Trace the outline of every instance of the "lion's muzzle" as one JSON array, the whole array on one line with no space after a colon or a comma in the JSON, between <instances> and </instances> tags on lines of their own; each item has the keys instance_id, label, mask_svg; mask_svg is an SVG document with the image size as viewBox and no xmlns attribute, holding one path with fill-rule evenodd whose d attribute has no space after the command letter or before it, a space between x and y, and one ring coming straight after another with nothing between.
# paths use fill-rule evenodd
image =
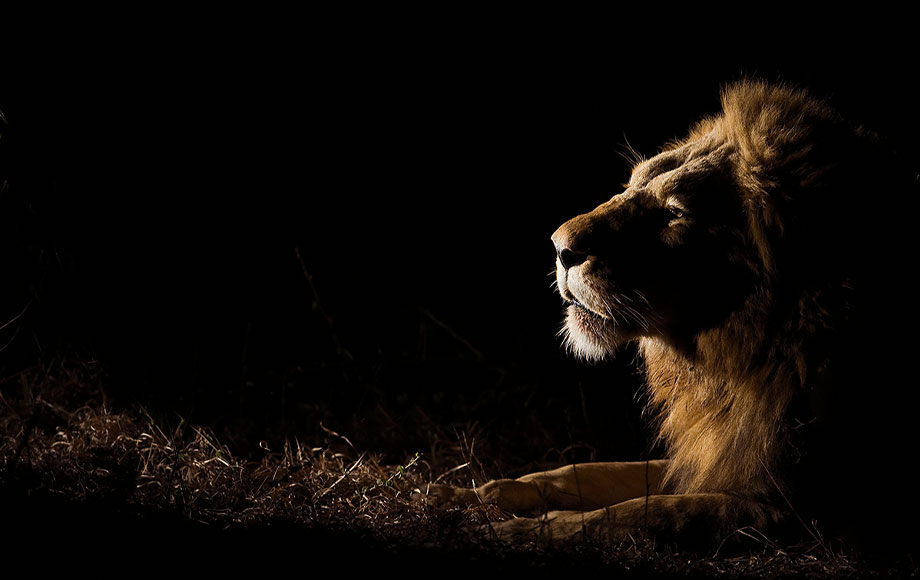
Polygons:
<instances>
[{"instance_id":1,"label":"lion's muzzle","mask_svg":"<svg viewBox=\"0 0 920 580\"><path fill-rule=\"evenodd\" d=\"M620 344L653 331L655 317L642 287L634 284L641 260L635 249L642 238L636 231L643 221L635 219L644 205L637 192L628 190L589 212L570 219L557 229L551 237L556 251L556 275L558 292L567 306L563 332L567 346L574 352L589 359L599 359L611 353Z\"/></svg>"}]
</instances>

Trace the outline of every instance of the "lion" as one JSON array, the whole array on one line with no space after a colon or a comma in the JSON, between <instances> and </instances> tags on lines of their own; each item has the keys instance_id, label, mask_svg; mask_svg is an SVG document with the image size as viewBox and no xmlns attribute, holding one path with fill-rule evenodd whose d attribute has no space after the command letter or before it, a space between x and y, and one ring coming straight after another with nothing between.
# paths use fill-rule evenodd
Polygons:
<instances>
[{"instance_id":1,"label":"lion","mask_svg":"<svg viewBox=\"0 0 920 580\"><path fill-rule=\"evenodd\" d=\"M916 320L907 272L904 238L912 199L898 181L890 155L878 137L846 121L829 106L800 88L747 79L724 87L721 94L722 112L698 122L685 138L668 143L657 155L637 162L623 191L595 209L566 221L551 237L556 251L556 287L565 307L564 342L569 351L590 362L613 356L625 343L637 342L645 379L647 410L665 451L664 458L646 461L575 464L514 479L498 479L470 489L433 485L428 497L448 505L492 502L515 517L491 526L502 537L592 538L610 542L643 533L662 540L720 542L742 530L797 530L824 541L829 536L871 538L899 517L914 517L914 501L888 499L906 462L897 443L909 440L910 410L896 417L889 399L872 391L906 383L896 364L912 346L892 332Z\"/></svg>"}]
</instances>

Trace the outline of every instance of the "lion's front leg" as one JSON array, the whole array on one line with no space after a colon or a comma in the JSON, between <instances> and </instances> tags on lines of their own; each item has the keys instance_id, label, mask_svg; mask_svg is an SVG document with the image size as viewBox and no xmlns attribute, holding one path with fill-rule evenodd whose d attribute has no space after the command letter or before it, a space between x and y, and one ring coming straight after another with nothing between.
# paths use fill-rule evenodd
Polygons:
<instances>
[{"instance_id":1,"label":"lion's front leg","mask_svg":"<svg viewBox=\"0 0 920 580\"><path fill-rule=\"evenodd\" d=\"M527 483L512 479L498 479L472 489L443 485L431 485L427 492L427 499L429 503L446 507L455 506L467 506L481 504L494 504L507 511L517 513L536 511L546 505L540 488L532 483Z\"/></svg>"},{"instance_id":2,"label":"lion's front leg","mask_svg":"<svg viewBox=\"0 0 920 580\"><path fill-rule=\"evenodd\" d=\"M667 460L575 464L548 471L529 474L517 479L504 479L494 480L474 489L466 489L447 486L432 486L428 494L430 500L443 505L471 505L477 503L493 503L503 509L514 513L531 512L544 512L548 510L591 510L620 503L630 499L661 493L664 475L668 464Z\"/></svg>"},{"instance_id":3,"label":"lion's front leg","mask_svg":"<svg viewBox=\"0 0 920 580\"><path fill-rule=\"evenodd\" d=\"M714 542L733 532L742 521L751 525L761 525L763 517L756 503L725 494L707 494L657 495L628 500L624 502L589 511L551 511L537 517L515 518L490 525L499 539L512 542L539 539L549 541L585 540L612 543L642 534L664 541Z\"/></svg>"}]
</instances>

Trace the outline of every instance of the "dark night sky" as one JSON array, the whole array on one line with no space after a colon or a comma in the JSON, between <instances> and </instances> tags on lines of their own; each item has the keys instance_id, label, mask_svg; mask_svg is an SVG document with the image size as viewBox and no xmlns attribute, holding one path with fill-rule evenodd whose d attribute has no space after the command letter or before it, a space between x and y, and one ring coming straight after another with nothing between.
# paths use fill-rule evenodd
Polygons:
<instances>
[{"instance_id":1,"label":"dark night sky","mask_svg":"<svg viewBox=\"0 0 920 580\"><path fill-rule=\"evenodd\" d=\"M2 143L8 191L2 194L6 272L16 272L0 314L9 320L32 300L6 364L12 369L14 355L71 345L147 377L205 389L239 379L239 368L284 368L323 356L329 341L294 253L299 247L327 312L334 314L341 339L358 355L417 348L420 307L491 358L569 366L554 336L562 310L550 287L553 256L549 236L560 223L608 198L628 177L624 143L649 156L669 138L681 135L696 118L717 111L719 85L747 74L804 84L905 144L917 129L917 86L888 49L810 50L766 59L734 54L730 60L661 57L659 50L623 47L604 39L575 43L544 36L527 38L469 30L369 35L344 25L322 37L281 33L263 38L153 35L134 42L130 32L111 42L72 44L20 63L9 52L0 103L10 125Z\"/></svg>"}]
</instances>

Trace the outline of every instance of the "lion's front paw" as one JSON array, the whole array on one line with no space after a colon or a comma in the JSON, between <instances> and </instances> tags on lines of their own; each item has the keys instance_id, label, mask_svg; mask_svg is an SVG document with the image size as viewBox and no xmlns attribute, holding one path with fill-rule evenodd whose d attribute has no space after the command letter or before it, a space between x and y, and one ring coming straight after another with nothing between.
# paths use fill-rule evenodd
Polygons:
<instances>
[{"instance_id":1,"label":"lion's front paw","mask_svg":"<svg viewBox=\"0 0 920 580\"><path fill-rule=\"evenodd\" d=\"M419 494L418 499L426 502L430 505L443 508L454 507L464 507L478 504L481 500L474 489L461 488L447 485L436 484L432 484Z\"/></svg>"},{"instance_id":2,"label":"lion's front paw","mask_svg":"<svg viewBox=\"0 0 920 580\"><path fill-rule=\"evenodd\" d=\"M546 497L540 488L533 483L507 479L500 479L491 481L476 488L472 489L435 484L430 485L425 495L429 504L441 507L481 505L487 504L496 506L500 509L515 513L526 512L541 512L546 510Z\"/></svg>"},{"instance_id":3,"label":"lion's front paw","mask_svg":"<svg viewBox=\"0 0 920 580\"><path fill-rule=\"evenodd\" d=\"M482 526L482 530L491 534L494 538L511 543L517 543L540 538L547 529L549 522L544 518L518 517L514 517L504 521L491 522L486 526Z\"/></svg>"},{"instance_id":4,"label":"lion's front paw","mask_svg":"<svg viewBox=\"0 0 920 580\"><path fill-rule=\"evenodd\" d=\"M503 521L490 524L491 531L497 539L507 542L514 543L536 540L553 540L557 541L571 539L583 533L583 514L579 512L550 512L537 517L516 517Z\"/></svg>"}]
</instances>

